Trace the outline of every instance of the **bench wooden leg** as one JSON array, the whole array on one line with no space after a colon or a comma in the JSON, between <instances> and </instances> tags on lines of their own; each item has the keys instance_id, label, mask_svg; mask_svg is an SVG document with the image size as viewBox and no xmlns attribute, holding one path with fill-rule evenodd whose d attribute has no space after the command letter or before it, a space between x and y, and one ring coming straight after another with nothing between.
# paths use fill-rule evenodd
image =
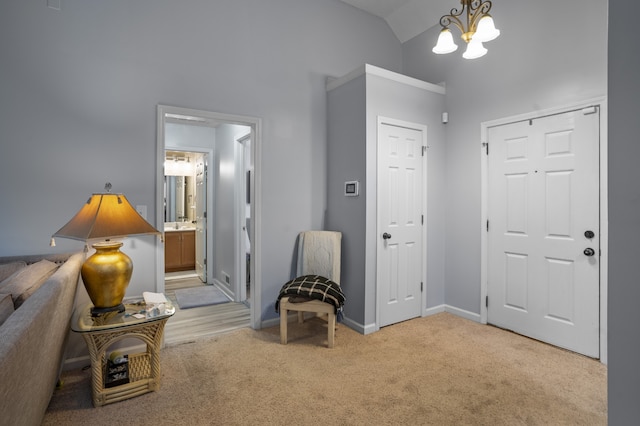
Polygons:
<instances>
[{"instance_id":1,"label":"bench wooden leg","mask_svg":"<svg viewBox=\"0 0 640 426\"><path fill-rule=\"evenodd\" d=\"M335 337L336 317L335 313L332 312L327 314L328 318L327 317L328 323L327 325L328 329L328 348L333 348L334 346Z\"/></svg>"},{"instance_id":2,"label":"bench wooden leg","mask_svg":"<svg viewBox=\"0 0 640 426\"><path fill-rule=\"evenodd\" d=\"M281 306L280 309L280 330L281 344L287 345L287 317L288 313L287 309Z\"/></svg>"}]
</instances>

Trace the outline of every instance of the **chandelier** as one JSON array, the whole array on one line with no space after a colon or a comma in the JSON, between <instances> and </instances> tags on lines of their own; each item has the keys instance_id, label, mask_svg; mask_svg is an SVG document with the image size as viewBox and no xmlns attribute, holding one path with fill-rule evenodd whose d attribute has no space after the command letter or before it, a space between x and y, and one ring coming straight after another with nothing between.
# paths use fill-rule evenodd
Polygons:
<instances>
[{"instance_id":1,"label":"chandelier","mask_svg":"<svg viewBox=\"0 0 640 426\"><path fill-rule=\"evenodd\" d=\"M452 24L460 30L462 39L467 43L467 48L463 55L464 59L473 59L481 57L487 53L487 49L483 46L483 42L487 42L499 37L500 31L494 27L493 18L488 14L493 4L488 0L484 1L480 0L460 0L462 5L462 9L452 8L449 15L445 15L440 18L440 24L442 27L436 46L431 50L437 54L447 54L455 51L458 47L453 40L452 34L449 28Z\"/></svg>"}]
</instances>

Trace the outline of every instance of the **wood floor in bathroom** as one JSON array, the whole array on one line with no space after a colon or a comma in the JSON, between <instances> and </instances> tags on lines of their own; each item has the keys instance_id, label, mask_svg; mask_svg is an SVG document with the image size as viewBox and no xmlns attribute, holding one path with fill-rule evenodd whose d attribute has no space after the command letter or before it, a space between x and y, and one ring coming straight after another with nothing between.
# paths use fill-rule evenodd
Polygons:
<instances>
[{"instance_id":1,"label":"wood floor in bathroom","mask_svg":"<svg viewBox=\"0 0 640 426\"><path fill-rule=\"evenodd\" d=\"M200 338L209 337L229 332L236 329L250 326L250 308L243 303L232 302L216 305L180 310L175 297L175 290L183 288L187 288L204 285L195 274L167 274L165 285L165 294L172 302L176 308L176 312L168 321L165 328L165 342L167 346L191 342Z\"/></svg>"}]
</instances>

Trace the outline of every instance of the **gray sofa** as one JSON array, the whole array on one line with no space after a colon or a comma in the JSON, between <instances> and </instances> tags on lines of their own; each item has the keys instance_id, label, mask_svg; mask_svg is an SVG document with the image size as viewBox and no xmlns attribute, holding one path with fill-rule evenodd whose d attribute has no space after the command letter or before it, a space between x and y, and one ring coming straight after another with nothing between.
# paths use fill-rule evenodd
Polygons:
<instances>
[{"instance_id":1,"label":"gray sofa","mask_svg":"<svg viewBox=\"0 0 640 426\"><path fill-rule=\"evenodd\" d=\"M85 258L84 252L73 254L37 255L14 257L0 257L0 265L22 261L29 265L33 265L43 259L56 263L58 268L50 267L53 271L39 288L22 300L14 312L9 314L0 326L0 423L10 425L40 425L58 380L64 358L70 322L74 306L77 286L81 266ZM21 275L13 275L15 281L32 279L26 272ZM0 287L0 293L8 287Z\"/></svg>"}]
</instances>

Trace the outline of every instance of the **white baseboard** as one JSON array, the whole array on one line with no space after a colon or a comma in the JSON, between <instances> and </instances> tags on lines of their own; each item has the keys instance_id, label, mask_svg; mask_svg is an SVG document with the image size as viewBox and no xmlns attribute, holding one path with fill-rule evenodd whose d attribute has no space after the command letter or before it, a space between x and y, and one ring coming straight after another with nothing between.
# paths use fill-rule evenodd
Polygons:
<instances>
[{"instance_id":1,"label":"white baseboard","mask_svg":"<svg viewBox=\"0 0 640 426\"><path fill-rule=\"evenodd\" d=\"M481 322L480 314L475 313L458 308L450 305L443 304L434 307L428 308L425 313L424 317L433 315L444 312L447 312L460 317L479 323ZM347 317L345 317L342 322L342 324L364 335L371 334L379 329L375 323L364 325L353 320ZM265 328L279 325L279 317L267 320L261 322L261 328ZM289 315L290 322L292 316L295 320L296 313Z\"/></svg>"},{"instance_id":2,"label":"white baseboard","mask_svg":"<svg viewBox=\"0 0 640 426\"><path fill-rule=\"evenodd\" d=\"M87 355L82 357L70 358L65 360L62 367L63 371L68 371L72 370L81 369L90 366L91 362L89 356Z\"/></svg>"},{"instance_id":3,"label":"white baseboard","mask_svg":"<svg viewBox=\"0 0 640 426\"><path fill-rule=\"evenodd\" d=\"M433 315L447 311L446 310L446 305L442 304L434 307L428 308L427 308L423 317L425 317Z\"/></svg>"},{"instance_id":4,"label":"white baseboard","mask_svg":"<svg viewBox=\"0 0 640 426\"><path fill-rule=\"evenodd\" d=\"M353 320L347 317L344 317L342 324L354 330L361 334L365 335L370 334L378 330L375 323L364 325Z\"/></svg>"},{"instance_id":5,"label":"white baseboard","mask_svg":"<svg viewBox=\"0 0 640 426\"><path fill-rule=\"evenodd\" d=\"M449 305L445 305L445 312L447 312L466 319L480 323L481 319L480 314L475 313L458 308Z\"/></svg>"},{"instance_id":6,"label":"white baseboard","mask_svg":"<svg viewBox=\"0 0 640 426\"><path fill-rule=\"evenodd\" d=\"M377 331L375 323L367 325L363 325L347 317L344 317L341 323L350 328L358 332L358 333L366 335ZM280 317L269 319L261 322L261 328L266 328L276 326L278 326L280 322ZM296 320L297 316L297 312L294 312L288 315L288 319L290 322Z\"/></svg>"},{"instance_id":7,"label":"white baseboard","mask_svg":"<svg viewBox=\"0 0 640 426\"><path fill-rule=\"evenodd\" d=\"M280 317L278 315L278 317L266 320L261 321L260 326L261 330L263 328L267 328L279 325L280 321ZM293 315L288 315L289 319Z\"/></svg>"}]
</instances>

